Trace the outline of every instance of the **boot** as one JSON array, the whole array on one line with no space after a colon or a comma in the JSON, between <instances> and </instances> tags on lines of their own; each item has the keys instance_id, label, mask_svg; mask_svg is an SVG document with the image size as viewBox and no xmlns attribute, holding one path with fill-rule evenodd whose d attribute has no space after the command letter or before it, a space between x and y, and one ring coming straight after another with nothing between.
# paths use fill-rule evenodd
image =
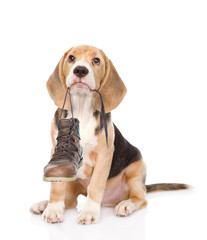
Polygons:
<instances>
[{"instance_id":1,"label":"boot","mask_svg":"<svg viewBox=\"0 0 207 240\"><path fill-rule=\"evenodd\" d=\"M44 170L44 174L43 181L53 182L53 181L57 182L61 182L74 181L77 177L77 171L81 166L83 162L82 152L82 148L80 144L79 121L77 118L72 118L68 119L60 119L58 123L58 129L57 144L53 155L49 163L45 166Z\"/></svg>"}]
</instances>

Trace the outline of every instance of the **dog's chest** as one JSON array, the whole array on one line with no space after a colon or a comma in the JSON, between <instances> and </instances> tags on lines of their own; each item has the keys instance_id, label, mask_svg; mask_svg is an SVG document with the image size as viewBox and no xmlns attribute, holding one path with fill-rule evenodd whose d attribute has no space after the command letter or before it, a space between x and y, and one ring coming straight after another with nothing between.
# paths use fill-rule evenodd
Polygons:
<instances>
[{"instance_id":1,"label":"dog's chest","mask_svg":"<svg viewBox=\"0 0 207 240\"><path fill-rule=\"evenodd\" d=\"M83 151L84 157L89 154L93 151L97 144L97 136L95 136L95 129L97 124L96 120L93 116L89 115L85 117L87 118L85 119L80 120L80 134L81 140L80 142L83 149Z\"/></svg>"},{"instance_id":2,"label":"dog's chest","mask_svg":"<svg viewBox=\"0 0 207 240\"><path fill-rule=\"evenodd\" d=\"M82 179L85 179L89 177L90 173L93 173L89 170L93 168L95 163L91 157L90 157L92 152L96 146L97 144L97 136L95 136L96 121L95 118L90 116L90 117L87 122L81 121L80 119L80 132L81 140L80 142L83 149L83 163L82 167L78 170L78 177Z\"/></svg>"},{"instance_id":3,"label":"dog's chest","mask_svg":"<svg viewBox=\"0 0 207 240\"><path fill-rule=\"evenodd\" d=\"M95 134L95 130L97 126L97 121L93 114L92 101L89 97L83 99L81 98L79 99L75 97L73 97L73 102L76 104L73 104L73 109L74 117L78 119L80 123L79 128L80 126L80 136L81 140L80 142L83 149L83 163L82 167L78 170L78 177L84 179L88 178L87 177L85 173L86 172L86 168L90 167L90 168L94 166L94 162L90 157L90 153L94 150L97 145L97 137ZM69 110L67 118L71 118L71 113Z\"/></svg>"}]
</instances>

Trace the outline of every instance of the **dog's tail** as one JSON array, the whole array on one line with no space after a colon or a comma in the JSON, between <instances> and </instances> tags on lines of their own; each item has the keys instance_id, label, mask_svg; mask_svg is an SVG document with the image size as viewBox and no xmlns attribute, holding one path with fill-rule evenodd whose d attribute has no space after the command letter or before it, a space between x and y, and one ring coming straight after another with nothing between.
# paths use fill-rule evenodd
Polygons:
<instances>
[{"instance_id":1,"label":"dog's tail","mask_svg":"<svg viewBox=\"0 0 207 240\"><path fill-rule=\"evenodd\" d=\"M159 191L163 191L180 190L187 189L191 188L191 186L186 184L170 183L157 183L159 184L154 184L146 185L146 187L147 193L152 192Z\"/></svg>"}]
</instances>

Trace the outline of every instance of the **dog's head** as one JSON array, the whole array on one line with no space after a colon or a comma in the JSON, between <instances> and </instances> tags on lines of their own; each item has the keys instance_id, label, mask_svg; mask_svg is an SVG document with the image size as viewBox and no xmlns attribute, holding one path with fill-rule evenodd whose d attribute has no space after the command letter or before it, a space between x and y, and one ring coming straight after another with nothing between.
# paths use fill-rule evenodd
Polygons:
<instances>
[{"instance_id":1,"label":"dog's head","mask_svg":"<svg viewBox=\"0 0 207 240\"><path fill-rule=\"evenodd\" d=\"M103 100L105 107L105 111L109 112L117 107L120 103L124 97L126 92L126 88L123 82L119 76L115 68L110 60L106 56L103 51L94 47L86 46L80 46L72 48L66 52L57 65L54 71L51 75L47 82L47 88L51 97L56 105L61 108L63 103L67 87L70 87L71 91L71 94L91 94L91 90L98 89L102 95ZM98 95L94 92L94 107L100 111L100 100ZM64 109L70 109L69 102L67 102Z\"/></svg>"}]
</instances>

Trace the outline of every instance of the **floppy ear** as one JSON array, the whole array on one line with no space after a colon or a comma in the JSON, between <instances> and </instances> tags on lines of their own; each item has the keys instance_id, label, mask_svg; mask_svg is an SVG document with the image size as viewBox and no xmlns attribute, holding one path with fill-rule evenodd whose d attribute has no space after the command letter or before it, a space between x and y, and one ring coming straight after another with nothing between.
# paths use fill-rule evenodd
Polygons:
<instances>
[{"instance_id":1,"label":"floppy ear","mask_svg":"<svg viewBox=\"0 0 207 240\"><path fill-rule=\"evenodd\" d=\"M106 67L105 68L106 70L105 75L101 83L99 90L102 96L105 109L106 113L111 111L117 107L121 102L123 99L125 95L127 90L125 86L125 85L120 77L111 61L104 55ZM101 107L100 99L97 93L95 96L95 106L98 111L100 111Z\"/></svg>"},{"instance_id":2,"label":"floppy ear","mask_svg":"<svg viewBox=\"0 0 207 240\"><path fill-rule=\"evenodd\" d=\"M53 100L55 104L56 105L60 108L62 108L67 88L65 80L65 77L63 73L63 63L65 58L66 52L57 65L54 71L50 76L47 82L46 86L50 96ZM67 98L64 109L68 109L70 108L70 104L68 99Z\"/></svg>"}]
</instances>

